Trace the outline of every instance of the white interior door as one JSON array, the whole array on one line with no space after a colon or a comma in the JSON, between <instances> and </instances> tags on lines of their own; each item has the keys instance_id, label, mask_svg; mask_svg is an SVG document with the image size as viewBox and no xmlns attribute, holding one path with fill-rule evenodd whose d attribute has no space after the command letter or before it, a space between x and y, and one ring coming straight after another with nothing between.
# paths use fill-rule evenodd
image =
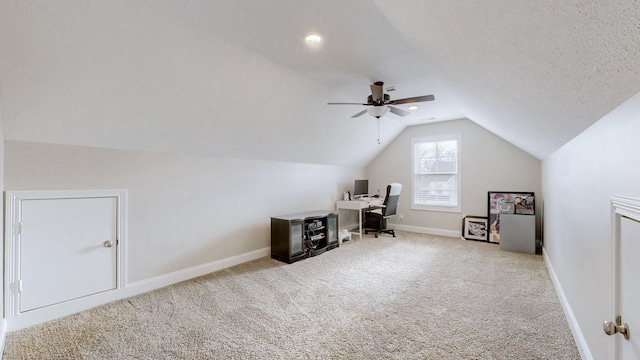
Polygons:
<instances>
[{"instance_id":1,"label":"white interior door","mask_svg":"<svg viewBox=\"0 0 640 360\"><path fill-rule=\"evenodd\" d=\"M21 200L21 222L19 258L20 290L19 310L23 312L117 288L117 197L103 197L97 198L44 199Z\"/></svg>"},{"instance_id":2,"label":"white interior door","mask_svg":"<svg viewBox=\"0 0 640 360\"><path fill-rule=\"evenodd\" d=\"M620 282L619 291L619 298L620 314L623 322L628 323L630 336L628 340L621 336L616 338L620 359L627 360L635 360L640 359L640 257L640 222L623 216L620 220L620 269L619 278Z\"/></svg>"}]
</instances>

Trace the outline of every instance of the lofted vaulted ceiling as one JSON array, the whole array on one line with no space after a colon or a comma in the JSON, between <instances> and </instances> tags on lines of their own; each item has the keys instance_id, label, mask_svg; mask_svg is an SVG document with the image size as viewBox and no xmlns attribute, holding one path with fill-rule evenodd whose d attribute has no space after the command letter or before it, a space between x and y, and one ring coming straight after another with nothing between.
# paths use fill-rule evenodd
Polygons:
<instances>
[{"instance_id":1,"label":"lofted vaulted ceiling","mask_svg":"<svg viewBox=\"0 0 640 360\"><path fill-rule=\"evenodd\" d=\"M407 126L466 117L541 160L607 113L640 90L640 7L637 1L505 1L397 0L393 1L229 0L102 0L98 1L34 0L3 0L0 4L0 106L6 139L130 149L355 166L365 166ZM433 94L437 100L421 104L405 119L389 114L380 119L380 145L377 120L367 115L350 119L362 106L327 106L327 102L364 102L375 80L397 89L389 94L394 98ZM320 47L310 48L303 41L309 32L321 33L324 41Z\"/></svg>"}]
</instances>

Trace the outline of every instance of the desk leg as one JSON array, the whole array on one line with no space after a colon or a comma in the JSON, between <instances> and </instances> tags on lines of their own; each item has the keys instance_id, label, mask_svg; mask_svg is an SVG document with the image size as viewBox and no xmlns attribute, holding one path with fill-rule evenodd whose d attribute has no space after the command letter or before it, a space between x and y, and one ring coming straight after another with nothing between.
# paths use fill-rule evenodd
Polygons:
<instances>
[{"instance_id":1,"label":"desk leg","mask_svg":"<svg viewBox=\"0 0 640 360\"><path fill-rule=\"evenodd\" d=\"M362 209L360 209L358 210L359 214L359 239L362 239L363 234L361 233L363 232L362 225Z\"/></svg>"},{"instance_id":2,"label":"desk leg","mask_svg":"<svg viewBox=\"0 0 640 360\"><path fill-rule=\"evenodd\" d=\"M362 217L363 219L362 213L363 215L363 208L356 209L354 208L340 208L340 207L336 205L336 210L338 213L338 227L341 228L340 219L342 219L342 216L340 215L341 211L348 210L354 210L359 212L358 219L358 230L357 232L351 228L348 229L351 234L354 235L358 235L361 240L363 236ZM350 239L355 241L355 237L353 235ZM351 225L353 224L348 224Z\"/></svg>"}]
</instances>

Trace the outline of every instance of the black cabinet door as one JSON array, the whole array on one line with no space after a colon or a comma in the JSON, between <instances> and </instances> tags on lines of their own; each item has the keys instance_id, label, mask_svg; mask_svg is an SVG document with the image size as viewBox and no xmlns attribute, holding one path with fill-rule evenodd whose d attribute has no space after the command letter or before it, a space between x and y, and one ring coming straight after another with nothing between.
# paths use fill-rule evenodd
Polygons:
<instances>
[{"instance_id":1,"label":"black cabinet door","mask_svg":"<svg viewBox=\"0 0 640 360\"><path fill-rule=\"evenodd\" d=\"M329 215L327 218L327 244L329 245L334 244L338 242L338 216L336 215Z\"/></svg>"},{"instance_id":2,"label":"black cabinet door","mask_svg":"<svg viewBox=\"0 0 640 360\"><path fill-rule=\"evenodd\" d=\"M304 251L304 245L303 247L304 239L303 232L304 222L300 221L301 222L290 222L289 225L289 256L294 256L302 254Z\"/></svg>"}]
</instances>

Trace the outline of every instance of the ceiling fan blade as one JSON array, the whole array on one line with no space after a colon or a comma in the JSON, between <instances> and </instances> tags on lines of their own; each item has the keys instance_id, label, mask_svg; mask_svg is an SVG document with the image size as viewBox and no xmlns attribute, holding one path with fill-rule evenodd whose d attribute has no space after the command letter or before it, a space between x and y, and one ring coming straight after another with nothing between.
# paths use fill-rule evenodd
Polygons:
<instances>
[{"instance_id":1,"label":"ceiling fan blade","mask_svg":"<svg viewBox=\"0 0 640 360\"><path fill-rule=\"evenodd\" d=\"M371 104L355 103L343 103L333 102L329 102L328 105L366 105L364 106L369 105Z\"/></svg>"},{"instance_id":2,"label":"ceiling fan blade","mask_svg":"<svg viewBox=\"0 0 640 360\"><path fill-rule=\"evenodd\" d=\"M366 113L367 111L367 109L363 110L352 116L351 117L351 118L355 118L360 116Z\"/></svg>"},{"instance_id":3,"label":"ceiling fan blade","mask_svg":"<svg viewBox=\"0 0 640 360\"><path fill-rule=\"evenodd\" d=\"M420 102L431 101L435 100L435 99L433 95L424 95L426 96L421 96L408 98L392 100L387 103L393 105L411 103Z\"/></svg>"},{"instance_id":4,"label":"ceiling fan blade","mask_svg":"<svg viewBox=\"0 0 640 360\"><path fill-rule=\"evenodd\" d=\"M372 94L372 98L373 102L382 101L383 99L383 83L381 82L377 82L375 83L370 85L371 90Z\"/></svg>"},{"instance_id":5,"label":"ceiling fan blade","mask_svg":"<svg viewBox=\"0 0 640 360\"><path fill-rule=\"evenodd\" d=\"M404 110L391 106L387 106L390 110L393 113L399 116L404 117L410 114L410 113Z\"/></svg>"}]
</instances>

